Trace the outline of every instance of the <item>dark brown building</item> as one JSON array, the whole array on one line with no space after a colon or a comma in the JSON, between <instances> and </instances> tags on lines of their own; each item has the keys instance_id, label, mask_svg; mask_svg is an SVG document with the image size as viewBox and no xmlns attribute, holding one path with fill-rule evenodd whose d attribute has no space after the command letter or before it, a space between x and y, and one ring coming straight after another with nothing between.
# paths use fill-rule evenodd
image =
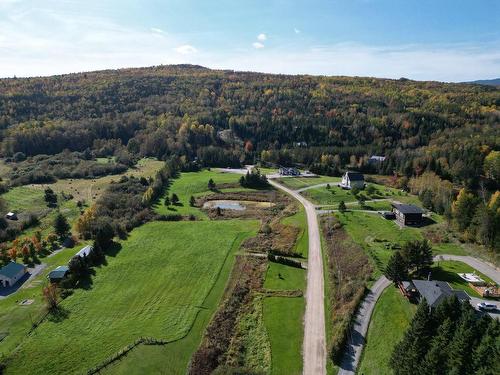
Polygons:
<instances>
[{"instance_id":1,"label":"dark brown building","mask_svg":"<svg viewBox=\"0 0 500 375\"><path fill-rule=\"evenodd\" d=\"M421 225L423 221L422 218L422 214L425 212L420 208L413 205L392 203L392 210L396 217L395 218L397 222L401 225L411 225L416 226Z\"/></svg>"}]
</instances>

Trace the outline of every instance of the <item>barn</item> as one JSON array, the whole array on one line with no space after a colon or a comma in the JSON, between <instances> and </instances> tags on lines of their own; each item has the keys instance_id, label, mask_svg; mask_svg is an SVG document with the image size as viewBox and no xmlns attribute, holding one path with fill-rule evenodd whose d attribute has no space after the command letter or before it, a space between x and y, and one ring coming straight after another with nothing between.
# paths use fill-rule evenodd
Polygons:
<instances>
[{"instance_id":1,"label":"barn","mask_svg":"<svg viewBox=\"0 0 500 375\"><path fill-rule=\"evenodd\" d=\"M21 264L14 262L10 262L0 269L0 286L4 287L8 287L12 286L24 276L27 272L27 267Z\"/></svg>"},{"instance_id":2,"label":"barn","mask_svg":"<svg viewBox=\"0 0 500 375\"><path fill-rule=\"evenodd\" d=\"M416 206L407 204L392 203L392 211L395 215L396 221L402 226L408 225L417 226L421 225L423 222L423 218L422 216L424 212L422 209Z\"/></svg>"}]
</instances>

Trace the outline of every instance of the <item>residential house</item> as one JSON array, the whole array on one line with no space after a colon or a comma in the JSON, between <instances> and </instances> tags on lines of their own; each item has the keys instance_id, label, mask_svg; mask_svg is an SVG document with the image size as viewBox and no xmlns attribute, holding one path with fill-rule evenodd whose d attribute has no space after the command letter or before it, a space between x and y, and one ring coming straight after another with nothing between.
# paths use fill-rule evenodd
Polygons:
<instances>
[{"instance_id":1,"label":"residential house","mask_svg":"<svg viewBox=\"0 0 500 375\"><path fill-rule=\"evenodd\" d=\"M405 295L410 298L414 297L420 300L424 297L430 308L435 308L445 299L454 295L457 297L460 302L467 302L471 299L464 291L452 289L448 283L443 281L427 280L414 280L410 281L405 281L401 283L400 288Z\"/></svg>"},{"instance_id":2,"label":"residential house","mask_svg":"<svg viewBox=\"0 0 500 375\"><path fill-rule=\"evenodd\" d=\"M423 220L422 216L424 212L421 208L413 205L396 203L392 203L392 211L395 215L396 221L402 226L408 225L412 225L417 226L422 224Z\"/></svg>"},{"instance_id":3,"label":"residential house","mask_svg":"<svg viewBox=\"0 0 500 375\"><path fill-rule=\"evenodd\" d=\"M291 167L280 167L279 170L279 174L283 176L297 176L301 174L299 170L297 168Z\"/></svg>"},{"instance_id":4,"label":"residential house","mask_svg":"<svg viewBox=\"0 0 500 375\"><path fill-rule=\"evenodd\" d=\"M386 158L385 156L372 155L368 160L368 163L371 164L378 164L384 162Z\"/></svg>"},{"instance_id":5,"label":"residential house","mask_svg":"<svg viewBox=\"0 0 500 375\"><path fill-rule=\"evenodd\" d=\"M12 286L24 276L27 272L27 268L25 265L14 262L10 262L0 269L0 286L4 287L8 287Z\"/></svg>"},{"instance_id":6,"label":"residential house","mask_svg":"<svg viewBox=\"0 0 500 375\"><path fill-rule=\"evenodd\" d=\"M355 187L359 189L364 189L365 185L364 175L362 173L350 171L346 171L344 175L342 176L342 180L340 186L345 189L351 189Z\"/></svg>"}]
</instances>

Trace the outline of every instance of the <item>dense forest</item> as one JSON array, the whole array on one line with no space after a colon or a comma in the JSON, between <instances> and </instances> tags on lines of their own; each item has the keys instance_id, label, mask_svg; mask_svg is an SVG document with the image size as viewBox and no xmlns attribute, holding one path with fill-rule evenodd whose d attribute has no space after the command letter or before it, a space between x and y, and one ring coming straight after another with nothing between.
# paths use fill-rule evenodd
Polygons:
<instances>
[{"instance_id":1,"label":"dense forest","mask_svg":"<svg viewBox=\"0 0 500 375\"><path fill-rule=\"evenodd\" d=\"M59 153L65 150L83 152L88 149L104 156L128 153L143 156L153 156L164 159L173 154L197 158L208 166L228 164L232 165L259 160L281 164L299 163L334 173L347 166L370 169L368 157L373 154L387 156L386 162L376 167L389 174L396 170L410 177L429 170L452 182L476 187L480 175L487 177L490 184L498 184L498 171L485 171L484 160L491 152L500 148L500 89L489 86L365 78L294 76L211 70L196 66L160 66L150 68L95 72L38 78L0 79L0 127L1 153L6 157L13 157L17 153L28 156Z\"/></svg>"},{"instance_id":2,"label":"dense forest","mask_svg":"<svg viewBox=\"0 0 500 375\"><path fill-rule=\"evenodd\" d=\"M92 177L123 171L141 157L150 156L165 160L174 157L182 157L201 166L234 166L257 162L276 165L300 165L322 174L337 175L348 168L369 172L398 176L399 187L419 194L424 206L457 221L457 227L470 238L492 247L497 241L500 212L494 192L500 188L500 88L491 86L367 78L274 75L257 73L211 70L198 66L180 65L103 71L45 77L0 80L0 155L10 167L9 184L45 183L58 178ZM116 162L105 166L96 162L97 158L112 158ZM385 160L369 160L372 155L384 156ZM463 203L453 204L459 197Z\"/></svg>"}]
</instances>

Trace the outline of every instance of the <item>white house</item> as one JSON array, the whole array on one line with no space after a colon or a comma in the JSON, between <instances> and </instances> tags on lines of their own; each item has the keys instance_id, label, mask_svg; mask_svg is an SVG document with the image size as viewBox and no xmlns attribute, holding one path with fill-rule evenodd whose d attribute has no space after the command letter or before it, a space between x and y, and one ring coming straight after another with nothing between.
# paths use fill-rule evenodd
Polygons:
<instances>
[{"instance_id":1,"label":"white house","mask_svg":"<svg viewBox=\"0 0 500 375\"><path fill-rule=\"evenodd\" d=\"M359 189L363 189L365 185L364 175L358 172L348 171L342 176L341 187L348 189L351 189L355 187Z\"/></svg>"},{"instance_id":2,"label":"white house","mask_svg":"<svg viewBox=\"0 0 500 375\"><path fill-rule=\"evenodd\" d=\"M0 269L0 286L5 287L9 287L13 285L24 276L27 271L26 266L14 262L10 262Z\"/></svg>"}]
</instances>

